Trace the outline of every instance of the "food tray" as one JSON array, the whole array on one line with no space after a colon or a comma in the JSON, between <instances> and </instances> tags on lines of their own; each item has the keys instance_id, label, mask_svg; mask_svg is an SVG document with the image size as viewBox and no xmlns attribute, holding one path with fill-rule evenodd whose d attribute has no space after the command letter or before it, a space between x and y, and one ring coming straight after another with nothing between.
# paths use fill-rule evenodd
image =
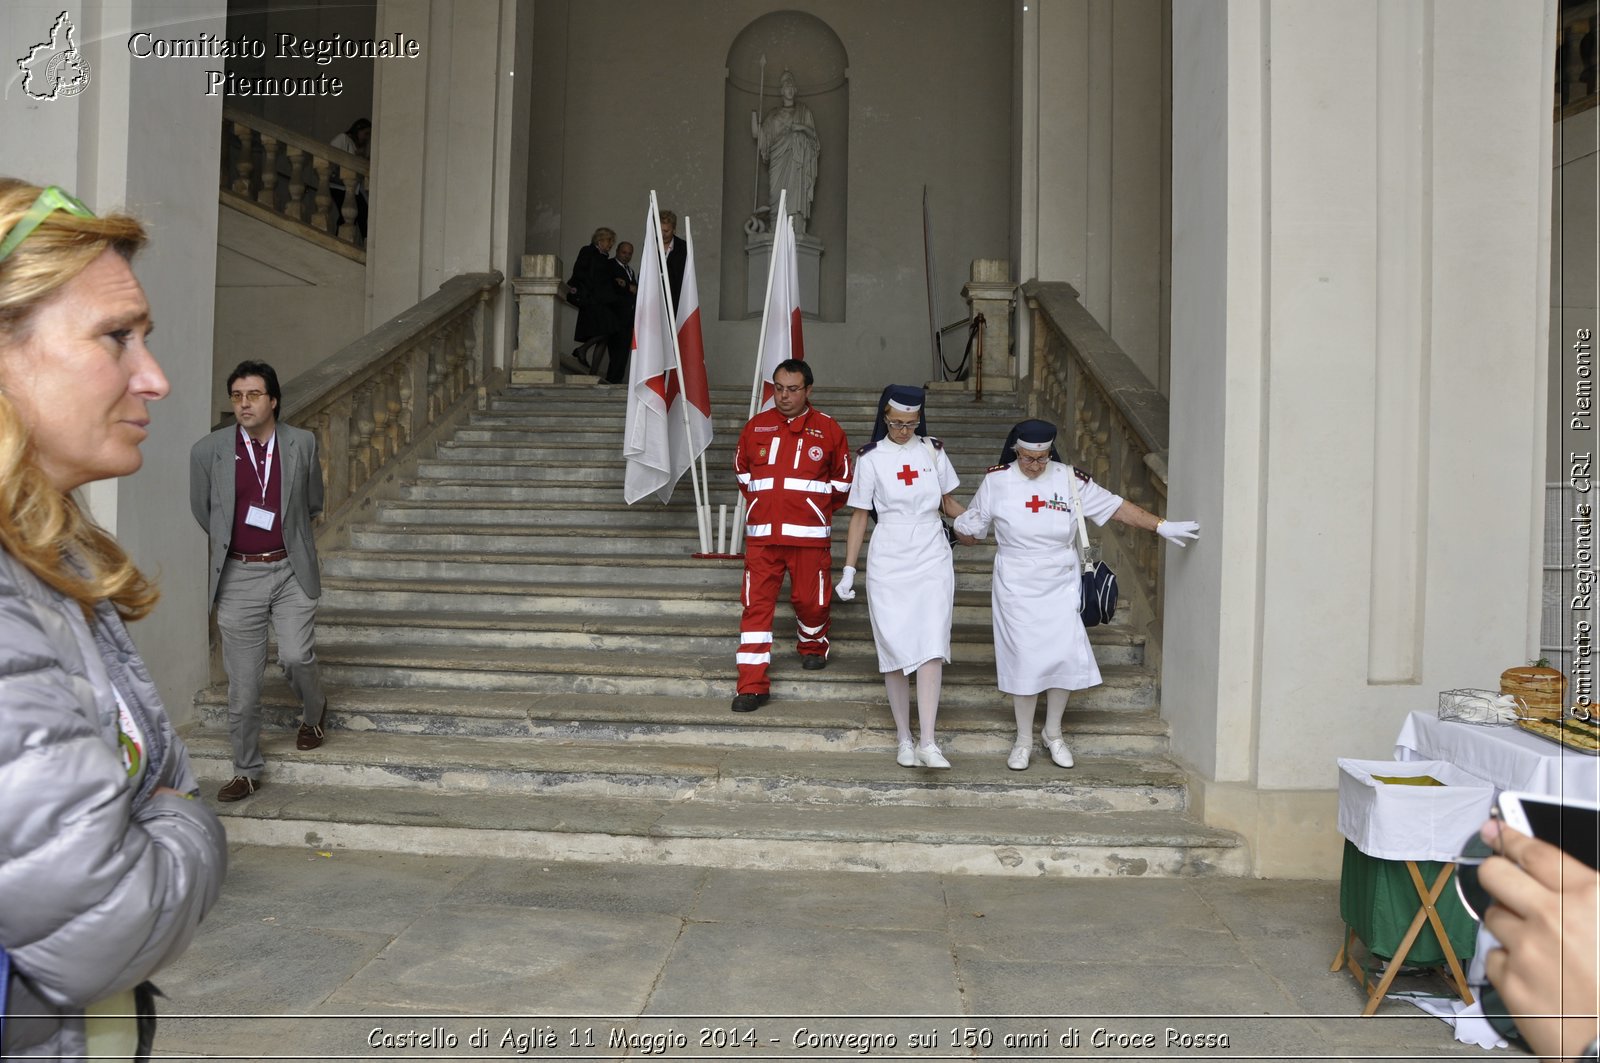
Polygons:
<instances>
[{"instance_id":1,"label":"food tray","mask_svg":"<svg viewBox=\"0 0 1600 1063\"><path fill-rule=\"evenodd\" d=\"M1569 750L1591 756L1600 756L1600 727L1594 722L1568 717L1559 721L1540 719L1518 719L1518 726L1535 735Z\"/></svg>"}]
</instances>

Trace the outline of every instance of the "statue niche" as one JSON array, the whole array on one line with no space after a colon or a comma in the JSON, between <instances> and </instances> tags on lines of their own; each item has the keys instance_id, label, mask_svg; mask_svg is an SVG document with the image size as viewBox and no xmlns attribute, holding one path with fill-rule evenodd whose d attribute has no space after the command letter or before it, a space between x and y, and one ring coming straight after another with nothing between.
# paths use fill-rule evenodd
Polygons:
<instances>
[{"instance_id":1,"label":"statue niche","mask_svg":"<svg viewBox=\"0 0 1600 1063\"><path fill-rule=\"evenodd\" d=\"M721 227L722 261L730 268L721 271L721 312L724 320L747 319L761 315L780 196L795 228L801 310L809 319L844 321L850 136L848 57L838 37L826 22L808 13L789 10L760 15L737 33L728 51L725 86L723 178L723 218L731 223Z\"/></svg>"}]
</instances>

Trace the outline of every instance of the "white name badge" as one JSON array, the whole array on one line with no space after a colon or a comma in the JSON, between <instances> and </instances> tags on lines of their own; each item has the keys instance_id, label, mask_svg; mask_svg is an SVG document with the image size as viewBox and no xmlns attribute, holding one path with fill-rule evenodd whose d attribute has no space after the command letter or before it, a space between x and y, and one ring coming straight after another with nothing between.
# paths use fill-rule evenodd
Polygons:
<instances>
[{"instance_id":1,"label":"white name badge","mask_svg":"<svg viewBox=\"0 0 1600 1063\"><path fill-rule=\"evenodd\" d=\"M275 513L264 508L254 505L249 505L245 521L249 526L268 531L272 530L275 520Z\"/></svg>"}]
</instances>

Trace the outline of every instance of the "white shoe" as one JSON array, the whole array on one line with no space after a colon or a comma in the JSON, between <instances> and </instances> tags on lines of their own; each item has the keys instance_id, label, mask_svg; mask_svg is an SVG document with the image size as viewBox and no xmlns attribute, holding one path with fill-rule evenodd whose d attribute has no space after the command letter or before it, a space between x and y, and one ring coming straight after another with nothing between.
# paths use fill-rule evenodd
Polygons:
<instances>
[{"instance_id":1,"label":"white shoe","mask_svg":"<svg viewBox=\"0 0 1600 1063\"><path fill-rule=\"evenodd\" d=\"M898 765L904 767L916 766L917 762L914 744L909 738L899 743L896 760Z\"/></svg>"},{"instance_id":2,"label":"white shoe","mask_svg":"<svg viewBox=\"0 0 1600 1063\"><path fill-rule=\"evenodd\" d=\"M1064 768L1070 768L1074 766L1074 759L1062 736L1059 735L1053 738L1041 732L1041 739L1049 751L1052 761L1058 766Z\"/></svg>"},{"instance_id":3,"label":"white shoe","mask_svg":"<svg viewBox=\"0 0 1600 1063\"><path fill-rule=\"evenodd\" d=\"M950 762L945 758L937 745L918 746L915 750L916 762L925 768L946 769L951 767Z\"/></svg>"},{"instance_id":4,"label":"white shoe","mask_svg":"<svg viewBox=\"0 0 1600 1063\"><path fill-rule=\"evenodd\" d=\"M1014 747L1007 759L1007 766L1012 770L1020 771L1028 769L1032 748L1031 743L1026 745L1019 744Z\"/></svg>"}]
</instances>

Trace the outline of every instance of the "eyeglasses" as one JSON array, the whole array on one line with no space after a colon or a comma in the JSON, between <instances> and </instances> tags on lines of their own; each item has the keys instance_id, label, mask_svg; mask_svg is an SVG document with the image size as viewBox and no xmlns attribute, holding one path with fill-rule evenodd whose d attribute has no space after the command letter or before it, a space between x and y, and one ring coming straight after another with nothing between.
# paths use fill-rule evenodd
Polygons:
<instances>
[{"instance_id":1,"label":"eyeglasses","mask_svg":"<svg viewBox=\"0 0 1600 1063\"><path fill-rule=\"evenodd\" d=\"M788 394L796 394L806 391L809 385L786 386L774 384L773 389L775 393Z\"/></svg>"},{"instance_id":2,"label":"eyeglasses","mask_svg":"<svg viewBox=\"0 0 1600 1063\"><path fill-rule=\"evenodd\" d=\"M54 211L61 210L75 216L93 218L94 214L86 205L57 186L50 186L42 190L22 219L15 224L0 244L0 262L7 257Z\"/></svg>"},{"instance_id":3,"label":"eyeglasses","mask_svg":"<svg viewBox=\"0 0 1600 1063\"><path fill-rule=\"evenodd\" d=\"M917 426L919 422L915 421L902 422L891 420L886 420L885 423L887 430L892 431L914 430Z\"/></svg>"},{"instance_id":4,"label":"eyeglasses","mask_svg":"<svg viewBox=\"0 0 1600 1063\"><path fill-rule=\"evenodd\" d=\"M1042 466L1047 464L1051 459L1048 453L1036 457L1025 455L1019 452L1017 457L1018 463L1036 466Z\"/></svg>"},{"instance_id":5,"label":"eyeglasses","mask_svg":"<svg viewBox=\"0 0 1600 1063\"><path fill-rule=\"evenodd\" d=\"M246 402L253 403L260 401L267 393L260 390L253 390L246 392L230 392L230 401L235 405L241 404Z\"/></svg>"}]
</instances>

